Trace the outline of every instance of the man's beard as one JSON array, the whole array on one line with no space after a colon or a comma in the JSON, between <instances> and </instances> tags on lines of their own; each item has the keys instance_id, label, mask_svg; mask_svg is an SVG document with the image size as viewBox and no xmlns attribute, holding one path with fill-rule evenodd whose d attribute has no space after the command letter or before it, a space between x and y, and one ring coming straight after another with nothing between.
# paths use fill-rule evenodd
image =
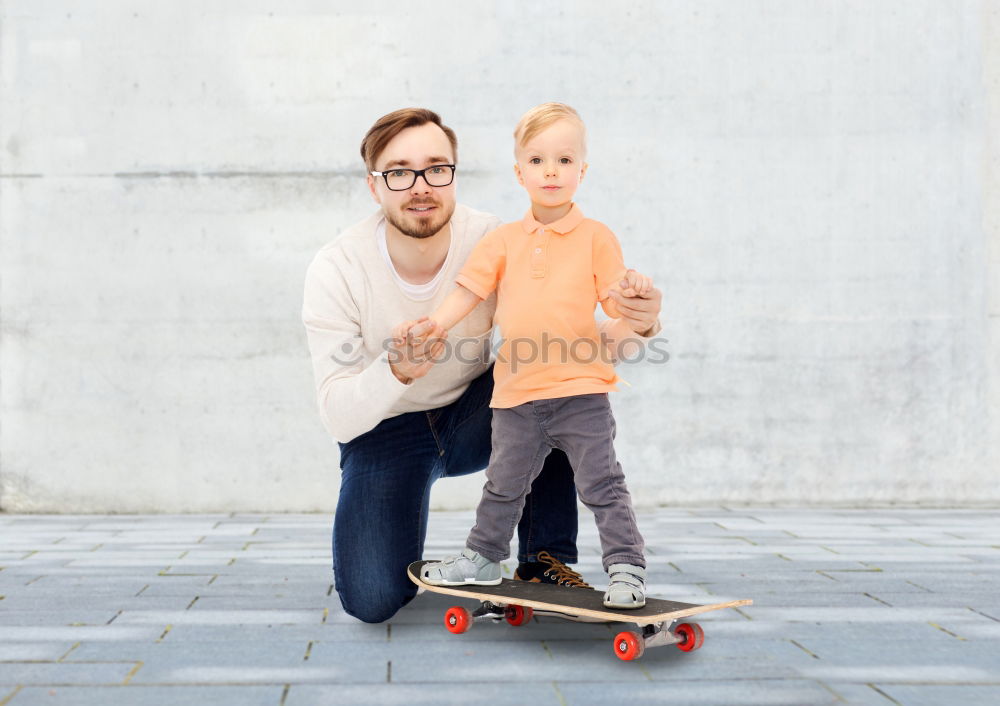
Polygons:
<instances>
[{"instance_id":1,"label":"man's beard","mask_svg":"<svg viewBox=\"0 0 1000 706\"><path fill-rule=\"evenodd\" d=\"M438 203L409 203L403 209L416 205L433 205L438 209L440 218L422 219L407 223L395 213L385 211L385 215L388 222L403 234L418 239L423 239L433 236L450 221L454 210L454 203L446 213L442 204Z\"/></svg>"}]
</instances>

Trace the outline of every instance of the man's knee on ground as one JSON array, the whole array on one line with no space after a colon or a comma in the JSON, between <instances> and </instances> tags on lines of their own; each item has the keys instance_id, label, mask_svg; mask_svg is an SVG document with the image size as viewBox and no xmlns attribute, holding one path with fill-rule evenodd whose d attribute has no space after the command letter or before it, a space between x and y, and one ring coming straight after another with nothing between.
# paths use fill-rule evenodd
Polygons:
<instances>
[{"instance_id":1,"label":"man's knee on ground","mask_svg":"<svg viewBox=\"0 0 1000 706\"><path fill-rule=\"evenodd\" d=\"M349 615L363 622L374 624L385 622L391 618L414 597L415 592L402 594L376 593L363 596L347 596L338 589L338 594L344 611Z\"/></svg>"}]
</instances>

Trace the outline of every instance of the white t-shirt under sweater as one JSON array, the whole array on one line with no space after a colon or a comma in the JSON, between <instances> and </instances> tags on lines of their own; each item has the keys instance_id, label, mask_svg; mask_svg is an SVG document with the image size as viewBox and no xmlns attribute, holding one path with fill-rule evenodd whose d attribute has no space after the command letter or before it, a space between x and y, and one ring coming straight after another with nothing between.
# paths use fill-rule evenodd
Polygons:
<instances>
[{"instance_id":1,"label":"white t-shirt under sweater","mask_svg":"<svg viewBox=\"0 0 1000 706\"><path fill-rule=\"evenodd\" d=\"M459 398L471 381L485 372L492 361L490 345L497 296L494 292L451 330L447 339L451 354L409 385L401 383L390 370L387 347L393 328L401 322L431 315L455 287L455 279L475 245L488 232L502 224L499 218L458 204L451 219L451 241L448 255L438 274L427 285L414 285L401 279L379 244L379 228L386 228L381 210L350 228L322 248L313 259L306 273L302 313L314 372L320 416L324 426L334 439L344 443L374 428L380 421L405 413L443 407ZM635 336L623 321L603 321L599 329L617 340Z\"/></svg>"},{"instance_id":2,"label":"white t-shirt under sweater","mask_svg":"<svg viewBox=\"0 0 1000 706\"><path fill-rule=\"evenodd\" d=\"M397 284L404 293L413 300L426 301L432 299L439 289L455 253L455 239L451 239L446 259L434 277L429 282L417 284L406 281L396 271L392 262L388 249L385 220L383 218L376 227L376 238L381 256L392 273Z\"/></svg>"}]
</instances>

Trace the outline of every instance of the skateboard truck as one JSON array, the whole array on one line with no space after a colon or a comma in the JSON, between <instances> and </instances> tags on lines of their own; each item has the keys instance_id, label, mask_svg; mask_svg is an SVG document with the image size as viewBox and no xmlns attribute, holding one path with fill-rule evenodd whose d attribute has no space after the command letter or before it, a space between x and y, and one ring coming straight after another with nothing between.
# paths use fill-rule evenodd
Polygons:
<instances>
[{"instance_id":1,"label":"skateboard truck","mask_svg":"<svg viewBox=\"0 0 1000 706\"><path fill-rule=\"evenodd\" d=\"M641 633L629 630L618 633L614 639L614 652L620 659L628 661L640 658L646 649L659 646L676 645L682 651L689 652L700 648L704 643L704 632L698 623L681 623L671 630L675 621L641 625Z\"/></svg>"},{"instance_id":2,"label":"skateboard truck","mask_svg":"<svg viewBox=\"0 0 1000 706\"><path fill-rule=\"evenodd\" d=\"M471 614L473 620L481 620L490 619L494 622L500 622L504 617L504 610L503 606L491 602L485 601Z\"/></svg>"},{"instance_id":3,"label":"skateboard truck","mask_svg":"<svg viewBox=\"0 0 1000 706\"><path fill-rule=\"evenodd\" d=\"M641 634L630 631L624 631L615 636L615 652L618 657L624 660L638 659L647 648L672 645L676 644L679 649L686 652L698 649L704 644L704 630L696 623L681 623L671 630L676 621L671 621L644 625Z\"/></svg>"},{"instance_id":4,"label":"skateboard truck","mask_svg":"<svg viewBox=\"0 0 1000 706\"><path fill-rule=\"evenodd\" d=\"M500 604L488 601L483 601L478 608L469 615L471 622L489 620L495 623L505 620L512 625L519 626L529 621L533 616L533 610L528 607ZM453 607L446 615L446 627L453 632L459 632L451 629L460 620L459 607ZM471 623L465 628L471 627ZM452 611L457 611L453 615Z\"/></svg>"}]
</instances>

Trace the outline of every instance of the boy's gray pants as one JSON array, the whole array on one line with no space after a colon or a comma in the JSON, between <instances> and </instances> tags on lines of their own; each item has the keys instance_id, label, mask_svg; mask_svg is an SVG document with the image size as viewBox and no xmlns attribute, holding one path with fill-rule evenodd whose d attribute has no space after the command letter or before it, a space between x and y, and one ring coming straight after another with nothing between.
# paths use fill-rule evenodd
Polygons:
<instances>
[{"instance_id":1,"label":"boy's gray pants","mask_svg":"<svg viewBox=\"0 0 1000 706\"><path fill-rule=\"evenodd\" d=\"M533 480L541 471L545 458L554 447L565 451L573 471L579 498L594 513L602 545L604 570L617 562L645 567L643 540L639 532L621 466L616 459L613 443L616 427L606 392L534 401L511 408L494 408L492 420L492 450L482 498L477 510L476 521L466 545L492 561L500 562L509 556L509 546Z\"/></svg>"}]
</instances>

